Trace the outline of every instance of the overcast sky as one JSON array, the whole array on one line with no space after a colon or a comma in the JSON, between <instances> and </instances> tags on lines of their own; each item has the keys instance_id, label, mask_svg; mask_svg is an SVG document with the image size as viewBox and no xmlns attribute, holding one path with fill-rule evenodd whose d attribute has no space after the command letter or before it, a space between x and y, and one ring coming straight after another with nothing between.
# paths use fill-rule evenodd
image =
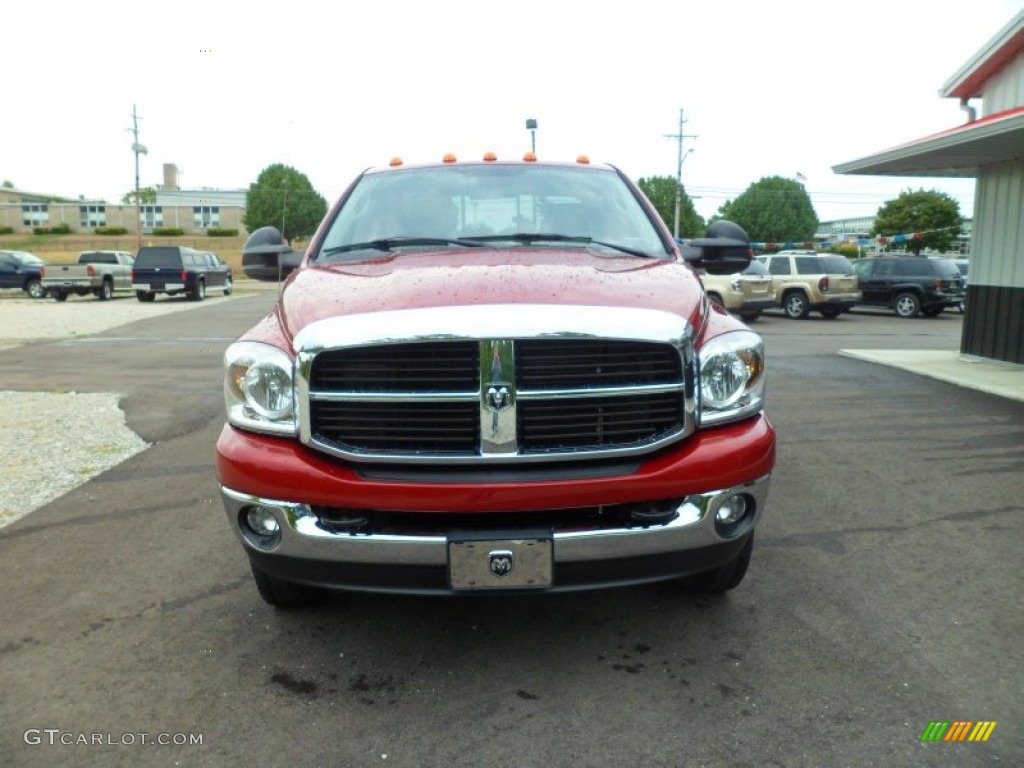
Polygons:
<instances>
[{"instance_id":1,"label":"overcast sky","mask_svg":"<svg viewBox=\"0 0 1024 768\"><path fill-rule=\"evenodd\" d=\"M625 2L406 0L223 3L216 0L163 3L58 0L47 3L6 3L1 13L5 88L0 103L0 178L28 191L115 201L135 184L130 124L133 103L139 110L140 142L150 150L141 159L141 185L162 184L162 164L177 164L182 188L245 188L271 163L284 162L305 173L331 202L361 170L399 155L407 162L437 160L447 152L473 159L492 149L501 157L519 157L531 147L525 119L537 119L537 154L543 159L571 159L580 154L619 166L628 176L676 175L678 110L685 109L685 139L684 185L705 218L764 175L803 176L820 220L873 214L881 203L909 187L938 188L956 197L968 217L973 209L973 181L836 176L830 167L957 125L965 120L956 100L937 95L944 83L1021 10L1024 0L858 0L854 2L632 0Z\"/></svg>"}]
</instances>

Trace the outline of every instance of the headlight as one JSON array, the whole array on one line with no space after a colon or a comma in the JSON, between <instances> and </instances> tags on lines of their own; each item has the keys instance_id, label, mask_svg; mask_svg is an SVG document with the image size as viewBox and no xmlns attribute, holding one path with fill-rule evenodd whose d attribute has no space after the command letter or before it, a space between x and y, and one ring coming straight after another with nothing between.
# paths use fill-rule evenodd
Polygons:
<instances>
[{"instance_id":1,"label":"headlight","mask_svg":"<svg viewBox=\"0 0 1024 768\"><path fill-rule=\"evenodd\" d=\"M704 425L717 424L744 418L763 409L765 385L765 360L763 343L757 335L749 331L735 331L716 337L703 346L699 353L700 371L700 422Z\"/></svg>"},{"instance_id":2,"label":"headlight","mask_svg":"<svg viewBox=\"0 0 1024 768\"><path fill-rule=\"evenodd\" d=\"M230 346L225 354L225 400L229 422L234 425L256 431L292 435L297 433L293 379L294 362L286 353L274 346L256 342L238 342Z\"/></svg>"}]
</instances>

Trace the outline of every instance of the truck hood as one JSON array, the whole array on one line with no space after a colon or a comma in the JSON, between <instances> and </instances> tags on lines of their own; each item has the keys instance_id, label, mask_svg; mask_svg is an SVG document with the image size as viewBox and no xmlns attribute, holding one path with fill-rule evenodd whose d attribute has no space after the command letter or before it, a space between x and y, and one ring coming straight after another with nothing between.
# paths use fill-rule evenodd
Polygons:
<instances>
[{"instance_id":1,"label":"truck hood","mask_svg":"<svg viewBox=\"0 0 1024 768\"><path fill-rule=\"evenodd\" d=\"M577 250L517 248L513 251L494 250L480 251L455 250L405 252L368 260L320 265L310 263L293 274L282 293L276 318L289 343L304 328L317 320L382 311L477 305L549 304L662 310L675 314L697 327L701 304L701 284L685 263Z\"/></svg>"}]
</instances>

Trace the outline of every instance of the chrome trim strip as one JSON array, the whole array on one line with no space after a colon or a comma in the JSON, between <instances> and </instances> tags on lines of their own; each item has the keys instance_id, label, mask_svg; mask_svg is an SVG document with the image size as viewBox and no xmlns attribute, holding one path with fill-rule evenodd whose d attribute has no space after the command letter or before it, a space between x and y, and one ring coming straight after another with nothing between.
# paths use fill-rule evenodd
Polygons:
<instances>
[{"instance_id":1,"label":"chrome trim strip","mask_svg":"<svg viewBox=\"0 0 1024 768\"><path fill-rule=\"evenodd\" d=\"M697 427L696 399L697 361L694 349L695 331L686 319L665 311L637 308L618 308L612 313L607 307L583 305L475 305L386 311L327 318L310 324L297 334L292 343L296 354L295 389L300 441L319 451L355 462L430 464L459 464L489 462L534 462L634 456L658 449L693 433ZM310 389L313 359L322 351L351 347L445 341L479 340L484 352L494 343L510 344L523 339L608 339L669 344L681 355L682 384L554 390L551 399L647 394L665 391L682 393L685 425L674 432L642 444L609 449L556 451L527 454L517 453L514 405L499 416L497 440L481 434L482 450L479 455L455 455L348 450L313 438L308 403L313 400L417 401L462 402L462 393L355 393L355 398L343 393L328 394ZM480 399L482 434L491 422L486 402L490 370L481 371L481 390L464 399ZM525 399L542 399L550 393L528 389ZM525 394L508 390L512 400Z\"/></svg>"},{"instance_id":2,"label":"chrome trim strip","mask_svg":"<svg viewBox=\"0 0 1024 768\"><path fill-rule=\"evenodd\" d=\"M332 532L319 527L316 516L307 504L260 498L221 486L221 495L231 526L246 548L267 552L252 545L239 530L239 513L246 506L256 504L275 509L283 530L280 542L269 552L298 559L385 565L445 565L447 561L447 537L382 534L357 534ZM678 507L678 516L666 524L622 528L553 533L555 563L583 562L677 552L718 544L726 540L717 533L714 525L715 515L722 502L731 495L742 492L754 497L756 504L755 514L746 530L756 526L764 512L771 476L767 475L743 485L687 496Z\"/></svg>"},{"instance_id":3,"label":"chrome trim strip","mask_svg":"<svg viewBox=\"0 0 1024 768\"><path fill-rule=\"evenodd\" d=\"M554 390L518 390L518 398L522 400L549 399L592 398L610 396L623 396L682 392L685 388L685 383L681 382L677 384L649 385L641 385L626 387L605 387L577 388Z\"/></svg>"},{"instance_id":4,"label":"chrome trim strip","mask_svg":"<svg viewBox=\"0 0 1024 768\"><path fill-rule=\"evenodd\" d=\"M417 402L427 401L440 402L461 402L476 401L480 396L478 391L464 392L383 392L333 391L328 392L312 391L309 395L309 400L325 402Z\"/></svg>"}]
</instances>

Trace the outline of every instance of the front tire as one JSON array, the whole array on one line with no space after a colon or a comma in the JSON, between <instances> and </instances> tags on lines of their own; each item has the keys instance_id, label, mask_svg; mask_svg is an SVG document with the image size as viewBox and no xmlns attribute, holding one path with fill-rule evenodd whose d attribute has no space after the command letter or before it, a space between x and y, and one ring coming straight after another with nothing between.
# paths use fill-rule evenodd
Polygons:
<instances>
[{"instance_id":1,"label":"front tire","mask_svg":"<svg viewBox=\"0 0 1024 768\"><path fill-rule=\"evenodd\" d=\"M838 317L842 313L842 309L831 308L828 308L820 310L820 314L824 317L828 319L834 319Z\"/></svg>"},{"instance_id":2,"label":"front tire","mask_svg":"<svg viewBox=\"0 0 1024 768\"><path fill-rule=\"evenodd\" d=\"M46 291L39 280L31 280L25 287L25 291L31 299L41 299L46 295Z\"/></svg>"},{"instance_id":3,"label":"front tire","mask_svg":"<svg viewBox=\"0 0 1024 768\"><path fill-rule=\"evenodd\" d=\"M744 546L732 560L716 569L699 575L694 580L694 587L699 591L710 594L719 594L731 590L741 583L747 572L752 553L755 535L751 534Z\"/></svg>"},{"instance_id":4,"label":"front tire","mask_svg":"<svg viewBox=\"0 0 1024 768\"><path fill-rule=\"evenodd\" d=\"M291 609L305 607L317 604L325 598L325 590L316 587L285 581L259 570L255 566L251 566L252 574L258 591L262 599L271 606L282 609Z\"/></svg>"},{"instance_id":5,"label":"front tire","mask_svg":"<svg viewBox=\"0 0 1024 768\"><path fill-rule=\"evenodd\" d=\"M53 297L56 302L63 302L67 300L67 293L63 291L53 291Z\"/></svg>"},{"instance_id":6,"label":"front tire","mask_svg":"<svg viewBox=\"0 0 1024 768\"><path fill-rule=\"evenodd\" d=\"M799 291L793 291L785 296L783 303L784 312L787 317L793 319L806 319L810 312L810 310L807 299L803 293Z\"/></svg>"},{"instance_id":7,"label":"front tire","mask_svg":"<svg viewBox=\"0 0 1024 768\"><path fill-rule=\"evenodd\" d=\"M226 280L223 291L224 296L228 296L232 294L233 288L233 282L230 276Z\"/></svg>"},{"instance_id":8,"label":"front tire","mask_svg":"<svg viewBox=\"0 0 1024 768\"><path fill-rule=\"evenodd\" d=\"M155 299L155 293L148 291L137 291L136 294L138 301L146 303L153 302Z\"/></svg>"},{"instance_id":9,"label":"front tire","mask_svg":"<svg viewBox=\"0 0 1024 768\"><path fill-rule=\"evenodd\" d=\"M940 315L944 310L946 308L940 305L935 307L927 307L922 309L922 313L927 317L935 317Z\"/></svg>"},{"instance_id":10,"label":"front tire","mask_svg":"<svg viewBox=\"0 0 1024 768\"><path fill-rule=\"evenodd\" d=\"M741 319L748 323L756 321L761 315L761 311L760 310L756 311L746 312L740 314Z\"/></svg>"},{"instance_id":11,"label":"front tire","mask_svg":"<svg viewBox=\"0 0 1024 768\"><path fill-rule=\"evenodd\" d=\"M920 313L921 307L919 298L914 293L901 293L896 298L894 302L894 310L897 316L907 319L914 318Z\"/></svg>"}]
</instances>

